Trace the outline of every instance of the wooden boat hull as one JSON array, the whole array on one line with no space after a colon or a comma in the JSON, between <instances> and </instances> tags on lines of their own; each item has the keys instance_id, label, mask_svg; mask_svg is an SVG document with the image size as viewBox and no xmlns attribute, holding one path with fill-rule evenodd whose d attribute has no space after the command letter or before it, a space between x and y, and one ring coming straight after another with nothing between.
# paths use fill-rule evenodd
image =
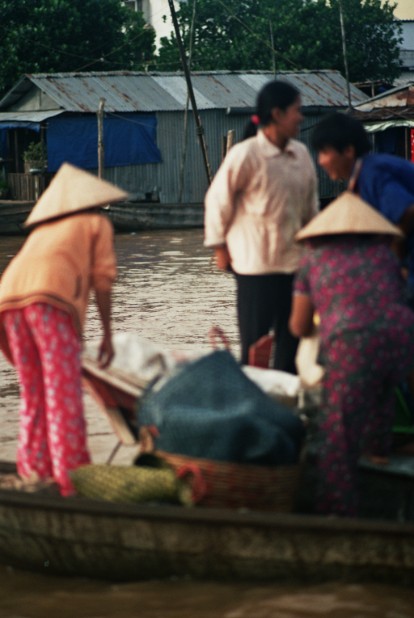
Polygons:
<instances>
[{"instance_id":1,"label":"wooden boat hull","mask_svg":"<svg viewBox=\"0 0 414 618\"><path fill-rule=\"evenodd\" d=\"M248 512L237 512L221 509L204 509L169 506L124 505L78 498L64 498L0 490L0 559L2 563L46 573L89 577L119 581L188 576L200 579L267 581L325 581L335 579L350 581L381 581L414 584L414 525L371 521Z\"/></svg>"},{"instance_id":2,"label":"wooden boat hull","mask_svg":"<svg viewBox=\"0 0 414 618\"><path fill-rule=\"evenodd\" d=\"M115 204L104 209L106 214L111 220L117 232L129 232L151 230L202 228L204 224L204 209L203 204L170 204L148 203L129 203ZM35 202L30 201L0 201L0 235L22 235L28 233L22 225L28 217Z\"/></svg>"},{"instance_id":3,"label":"wooden boat hull","mask_svg":"<svg viewBox=\"0 0 414 618\"><path fill-rule=\"evenodd\" d=\"M27 232L23 225L33 208L34 202L30 201L0 201L0 235L25 235Z\"/></svg>"},{"instance_id":4,"label":"wooden boat hull","mask_svg":"<svg viewBox=\"0 0 414 618\"><path fill-rule=\"evenodd\" d=\"M181 229L190 228L201 228L204 224L204 209L203 204L196 203L184 204L174 204L128 202L124 203L111 205L106 209L106 213L111 220L116 231L127 232L146 230Z\"/></svg>"}]
</instances>

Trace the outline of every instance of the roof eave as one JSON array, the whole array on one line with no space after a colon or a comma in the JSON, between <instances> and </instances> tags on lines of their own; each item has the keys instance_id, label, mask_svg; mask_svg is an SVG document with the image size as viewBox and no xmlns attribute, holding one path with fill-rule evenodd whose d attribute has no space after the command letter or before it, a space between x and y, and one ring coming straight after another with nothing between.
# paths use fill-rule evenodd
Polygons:
<instances>
[{"instance_id":1,"label":"roof eave","mask_svg":"<svg viewBox=\"0 0 414 618\"><path fill-rule=\"evenodd\" d=\"M32 82L29 75L23 75L19 80L4 96L0 101L0 110L6 107L9 107L19 100L20 100L22 96L28 92L33 86Z\"/></svg>"}]
</instances>

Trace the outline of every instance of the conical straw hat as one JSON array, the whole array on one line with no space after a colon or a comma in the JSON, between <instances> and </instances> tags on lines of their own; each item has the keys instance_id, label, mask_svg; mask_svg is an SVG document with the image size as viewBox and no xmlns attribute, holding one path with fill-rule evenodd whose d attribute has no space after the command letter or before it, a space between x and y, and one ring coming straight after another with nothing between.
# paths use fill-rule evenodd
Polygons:
<instances>
[{"instance_id":1,"label":"conical straw hat","mask_svg":"<svg viewBox=\"0 0 414 618\"><path fill-rule=\"evenodd\" d=\"M383 234L404 236L402 231L391 223L377 211L356 195L349 191L345 191L327 207L310 221L310 222L296 234L296 240L303 240L308 238L326 235L343 234Z\"/></svg>"},{"instance_id":2,"label":"conical straw hat","mask_svg":"<svg viewBox=\"0 0 414 618\"><path fill-rule=\"evenodd\" d=\"M29 226L87 209L124 200L128 197L127 193L114 185L76 167L65 162L59 169L49 186L39 198L24 225Z\"/></svg>"}]
</instances>

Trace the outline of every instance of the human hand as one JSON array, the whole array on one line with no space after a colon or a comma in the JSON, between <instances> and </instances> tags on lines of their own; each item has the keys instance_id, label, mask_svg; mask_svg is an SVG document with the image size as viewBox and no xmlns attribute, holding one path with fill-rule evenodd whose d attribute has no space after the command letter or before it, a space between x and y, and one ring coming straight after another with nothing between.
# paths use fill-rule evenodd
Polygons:
<instances>
[{"instance_id":1,"label":"human hand","mask_svg":"<svg viewBox=\"0 0 414 618\"><path fill-rule=\"evenodd\" d=\"M218 269L226 271L231 271L231 258L227 246L216 247L214 251L216 265Z\"/></svg>"},{"instance_id":2,"label":"human hand","mask_svg":"<svg viewBox=\"0 0 414 618\"><path fill-rule=\"evenodd\" d=\"M404 281L408 281L409 271L406 267L402 267L401 270L401 274Z\"/></svg>"},{"instance_id":3,"label":"human hand","mask_svg":"<svg viewBox=\"0 0 414 618\"><path fill-rule=\"evenodd\" d=\"M109 366L114 356L114 351L112 343L112 339L110 335L104 335L101 343L99 348L98 359L98 363L100 368L105 368Z\"/></svg>"}]
</instances>

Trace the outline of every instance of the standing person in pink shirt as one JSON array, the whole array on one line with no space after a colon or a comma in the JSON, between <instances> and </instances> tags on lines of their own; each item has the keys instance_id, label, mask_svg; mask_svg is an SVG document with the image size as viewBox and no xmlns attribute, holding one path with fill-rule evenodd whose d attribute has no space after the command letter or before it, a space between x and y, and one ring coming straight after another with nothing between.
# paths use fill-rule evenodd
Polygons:
<instances>
[{"instance_id":1,"label":"standing person in pink shirt","mask_svg":"<svg viewBox=\"0 0 414 618\"><path fill-rule=\"evenodd\" d=\"M33 229L23 247L7 267L0 281L0 346L10 362L15 365L20 385L20 424L17 457L18 474L24 479L55 480L64 496L74 493L69 471L89 462L81 386L81 339L90 290L94 290L103 329L103 335L99 355L102 366L109 365L113 356L110 319L111 313L111 288L116 275L116 264L113 246L113 231L110 221L98 211L98 206L126 199L127 194L113 185L68 164L64 163L33 209L25 224Z\"/></svg>"}]
</instances>

